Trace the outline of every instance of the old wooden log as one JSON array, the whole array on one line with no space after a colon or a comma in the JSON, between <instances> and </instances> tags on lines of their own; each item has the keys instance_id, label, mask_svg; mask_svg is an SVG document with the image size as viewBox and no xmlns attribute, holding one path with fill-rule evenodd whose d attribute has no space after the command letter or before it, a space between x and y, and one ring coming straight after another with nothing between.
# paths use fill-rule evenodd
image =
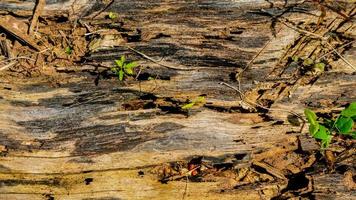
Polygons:
<instances>
[{"instance_id":1,"label":"old wooden log","mask_svg":"<svg viewBox=\"0 0 356 200\"><path fill-rule=\"evenodd\" d=\"M145 59L123 46L90 53L84 58L88 62L111 62L124 54L131 60L139 60L142 68L140 81L132 80L120 84L116 79L100 79L98 86L94 84L97 74L88 73L84 68L67 66L64 71L54 72L52 77L45 76L26 78L12 77L10 72L0 74L0 159L0 198L5 199L177 199L184 197L189 199L264 199L260 192L252 190L221 191L220 182L194 182L176 181L163 185L152 171L158 166L174 161L187 161L196 156L203 156L212 160L222 161L239 154L250 155L272 147L276 143L298 136L308 141L307 130L299 133L300 127L287 122L288 113L276 109L286 109L301 114L306 106L321 111L328 108L339 109L356 98L355 89L356 83L355 74L346 63L338 60L333 63L335 67L320 76L294 77L292 70L279 63L287 50L287 46L293 44L300 33L281 24L277 28L277 38L272 35L271 18L254 13L262 8L277 13L283 8L285 1L234 1L230 0L214 1L168 1L118 0L107 10L118 13L125 23L122 32L128 39L127 45L157 60L161 58L172 65L187 67L190 71L169 69ZM337 178L341 179L341 174L315 175L316 188L311 195L320 199L333 198L336 192L340 198L352 198L356 193L340 183L337 187L326 186ZM241 90L249 92L247 96L252 100L260 99L266 106L271 99L274 110L268 113L254 113L243 107L238 93L220 82L237 87L236 73L247 65L263 47L262 52L244 72L241 81ZM34 1L17 2L5 0L0 3L2 13L19 13L23 16L31 16ZM90 24L100 23L101 18L92 21L90 15L99 11L105 5L99 2L82 0L78 5L83 14L75 16ZM47 1L43 15L51 16L55 10L71 12L71 0ZM192 109L188 116L179 109L180 105L201 95L206 95L206 106ZM291 20L303 19L317 23L318 17L301 13L288 15ZM318 12L318 5L308 2L300 6L303 10L314 14ZM344 52L345 58L355 64L353 45ZM318 146L309 145L309 150L317 150ZM299 1L287 1L289 6ZM246 163L249 159L242 161L233 161Z\"/></svg>"}]
</instances>

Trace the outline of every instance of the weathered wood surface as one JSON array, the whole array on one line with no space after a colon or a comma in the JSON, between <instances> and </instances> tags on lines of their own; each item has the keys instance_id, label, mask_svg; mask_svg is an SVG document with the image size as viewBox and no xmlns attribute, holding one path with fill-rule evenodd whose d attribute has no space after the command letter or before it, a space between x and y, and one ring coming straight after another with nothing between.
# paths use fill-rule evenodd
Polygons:
<instances>
[{"instance_id":1,"label":"weathered wood surface","mask_svg":"<svg viewBox=\"0 0 356 200\"><path fill-rule=\"evenodd\" d=\"M242 91L253 90L265 85L270 86L276 78L274 72L280 70L276 64L283 54L286 46L299 34L285 27L273 38L270 27L270 19L250 12L259 8L270 8L270 3L263 1L140 1L123 1L119 0L109 9L119 13L125 22L125 30L132 40L128 44L154 58L162 58L169 63L194 69L190 71L171 70L144 60L122 46L88 55L87 60L111 62L120 55L127 54L130 59L140 59L145 77L142 82L132 81L120 85L114 79L103 79L95 86L95 76L80 69L68 67L64 72L55 73L54 77L32 77L19 81L17 77L10 77L11 72L1 74L0 89L0 145L6 146L6 156L0 157L0 199L95 199L181 199L184 193L185 181L179 181L162 184L149 172L155 167L171 161L187 160L199 155L222 161L240 153L252 154L296 135L306 136L297 132L300 128L286 122L286 113L270 112L271 122L263 120L268 116L255 113L244 113L236 91L218 83L223 82L238 86L234 77L238 68L243 68L266 43L271 42L242 77ZM306 106L322 109L332 104L336 109L356 99L355 89L356 83L355 75L345 63L339 61L339 66L321 76L312 85L296 86L289 97L281 95L271 107L292 109L300 114ZM258 192L252 194L243 190L220 192L219 182L189 183L186 199L234 199L238 198L262 199ZM175 109L178 104L202 94L207 95L207 105L192 111L189 118ZM47 1L46 12L61 9L68 10L69 1ZM351 197L356 194L341 185L337 188L329 187L330 191L341 193L340 197ZM15 12L18 5L6 0L0 3L0 9ZM80 1L94 6L84 6L85 14L97 11L94 1ZM306 19L317 22L316 17L298 14L288 15L293 19ZM345 51L346 57L355 65L355 48ZM22 10L32 11L34 3L30 1L21 2ZM302 6L311 12L318 8L310 3ZM334 197L331 193L314 196L321 199ZM262 99L276 91L272 91L259 95ZM157 80L144 80L151 76L157 76ZM277 1L274 6L283 5L285 1ZM142 170L145 176L137 175ZM285 123L273 123L281 120Z\"/></svg>"}]
</instances>

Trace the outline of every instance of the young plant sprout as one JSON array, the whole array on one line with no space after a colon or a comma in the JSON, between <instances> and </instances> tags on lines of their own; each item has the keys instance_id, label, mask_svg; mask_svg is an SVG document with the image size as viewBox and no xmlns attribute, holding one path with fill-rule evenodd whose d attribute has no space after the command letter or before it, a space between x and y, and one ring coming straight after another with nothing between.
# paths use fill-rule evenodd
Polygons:
<instances>
[{"instance_id":1,"label":"young plant sprout","mask_svg":"<svg viewBox=\"0 0 356 200\"><path fill-rule=\"evenodd\" d=\"M73 51L72 47L68 46L64 49L64 50L66 54L71 55Z\"/></svg>"},{"instance_id":2,"label":"young plant sprout","mask_svg":"<svg viewBox=\"0 0 356 200\"><path fill-rule=\"evenodd\" d=\"M126 76L130 76L134 75L134 68L138 66L139 65L135 62L127 62L125 57L123 54L120 59L116 60L115 61L116 67L115 65L112 69L111 67L112 72L114 72L116 76L117 76L120 81L123 81L125 75Z\"/></svg>"},{"instance_id":3,"label":"young plant sprout","mask_svg":"<svg viewBox=\"0 0 356 200\"><path fill-rule=\"evenodd\" d=\"M198 97L190 102L191 103L186 104L181 107L184 110L188 110L192 108L194 106L200 105L205 103L205 98L204 96L200 96Z\"/></svg>"},{"instance_id":4,"label":"young plant sprout","mask_svg":"<svg viewBox=\"0 0 356 200\"><path fill-rule=\"evenodd\" d=\"M304 112L308 122L309 122L309 133L316 139L320 140L321 142L320 146L322 150L327 149L332 139L335 134L350 136L354 139L356 139L356 131L353 130L354 122L356 119L356 102L352 102L349 107L345 108L335 120L332 119L322 118L318 121L317 115L309 109L305 109Z\"/></svg>"},{"instance_id":5,"label":"young plant sprout","mask_svg":"<svg viewBox=\"0 0 356 200\"><path fill-rule=\"evenodd\" d=\"M108 17L110 19L116 19L118 17L116 13L112 12L109 12Z\"/></svg>"}]
</instances>

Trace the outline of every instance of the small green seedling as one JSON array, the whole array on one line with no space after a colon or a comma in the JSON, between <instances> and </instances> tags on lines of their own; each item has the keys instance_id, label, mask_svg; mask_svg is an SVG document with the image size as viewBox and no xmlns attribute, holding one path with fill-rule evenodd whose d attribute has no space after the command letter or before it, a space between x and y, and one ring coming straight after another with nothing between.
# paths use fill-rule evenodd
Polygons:
<instances>
[{"instance_id":1,"label":"small green seedling","mask_svg":"<svg viewBox=\"0 0 356 200\"><path fill-rule=\"evenodd\" d=\"M315 113L309 109L305 109L304 112L308 122L309 122L309 133L316 139L321 140L321 150L325 150L329 146L333 136L336 134L350 136L354 139L356 139L356 131L353 131L354 122L356 119L356 102L352 102L349 107L345 108L335 120L331 119L323 118L319 122Z\"/></svg>"},{"instance_id":2,"label":"small green seedling","mask_svg":"<svg viewBox=\"0 0 356 200\"><path fill-rule=\"evenodd\" d=\"M66 54L71 55L73 50L70 46L68 46L64 49Z\"/></svg>"},{"instance_id":3,"label":"small green seedling","mask_svg":"<svg viewBox=\"0 0 356 200\"><path fill-rule=\"evenodd\" d=\"M293 56L291 57L292 63L300 65L304 71L309 71L314 72L321 73L325 71L326 65L325 61L315 60L314 60L310 58L306 58L304 59L297 56Z\"/></svg>"},{"instance_id":4,"label":"small green seedling","mask_svg":"<svg viewBox=\"0 0 356 200\"><path fill-rule=\"evenodd\" d=\"M117 14L113 12L109 12L108 17L110 19L115 19L119 16Z\"/></svg>"},{"instance_id":5,"label":"small green seedling","mask_svg":"<svg viewBox=\"0 0 356 200\"><path fill-rule=\"evenodd\" d=\"M191 103L186 104L180 107L184 110L188 110L194 107L195 106L200 105L205 103L205 98L204 96L200 96L198 97L190 102Z\"/></svg>"},{"instance_id":6,"label":"small green seedling","mask_svg":"<svg viewBox=\"0 0 356 200\"><path fill-rule=\"evenodd\" d=\"M138 66L139 65L135 62L127 62L125 57L123 54L120 59L116 60L115 61L116 66L115 66L111 69L115 74L121 82L124 78L124 75L129 76L135 75L134 74L134 68Z\"/></svg>"},{"instance_id":7,"label":"small green seedling","mask_svg":"<svg viewBox=\"0 0 356 200\"><path fill-rule=\"evenodd\" d=\"M303 61L302 65L305 66L311 66L314 62L311 58L307 58Z\"/></svg>"},{"instance_id":8,"label":"small green seedling","mask_svg":"<svg viewBox=\"0 0 356 200\"><path fill-rule=\"evenodd\" d=\"M322 72L325 70L325 64L321 62L317 63L315 63L314 66L314 70L318 70Z\"/></svg>"}]
</instances>

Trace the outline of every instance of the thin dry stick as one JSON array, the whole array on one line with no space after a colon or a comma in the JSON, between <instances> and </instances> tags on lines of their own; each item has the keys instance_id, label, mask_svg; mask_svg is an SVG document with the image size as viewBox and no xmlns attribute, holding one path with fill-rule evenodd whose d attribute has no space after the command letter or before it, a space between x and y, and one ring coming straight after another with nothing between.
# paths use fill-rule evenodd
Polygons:
<instances>
[{"instance_id":1,"label":"thin dry stick","mask_svg":"<svg viewBox=\"0 0 356 200\"><path fill-rule=\"evenodd\" d=\"M46 4L46 1L44 0L37 0L34 12L33 11L33 15L30 26L28 30L28 34L32 34L33 33L33 29L35 28L37 24L38 18L41 14L42 11Z\"/></svg>"},{"instance_id":2,"label":"thin dry stick","mask_svg":"<svg viewBox=\"0 0 356 200\"><path fill-rule=\"evenodd\" d=\"M115 1L116 0L110 0L112 1L108 3L104 8L94 15L91 19L93 19L109 8Z\"/></svg>"},{"instance_id":3,"label":"thin dry stick","mask_svg":"<svg viewBox=\"0 0 356 200\"><path fill-rule=\"evenodd\" d=\"M71 44L69 40L67 39L67 35L61 30L59 30L59 32L62 37L62 39L63 37L66 42L68 46L69 45Z\"/></svg>"},{"instance_id":4,"label":"thin dry stick","mask_svg":"<svg viewBox=\"0 0 356 200\"><path fill-rule=\"evenodd\" d=\"M193 70L195 69L186 68L182 68L170 65L164 64L163 64L160 62L154 59L139 51L128 46L125 46L125 47L141 56L146 59L150 60L150 61L159 65L170 69L179 70L183 70L188 71Z\"/></svg>"},{"instance_id":5,"label":"thin dry stick","mask_svg":"<svg viewBox=\"0 0 356 200\"><path fill-rule=\"evenodd\" d=\"M184 175L186 178L186 182L184 192L182 198L182 200L184 200L187 193L188 185L188 179L189 181L188 177L192 172L201 167L202 166L198 166L194 168L185 173Z\"/></svg>"},{"instance_id":6,"label":"thin dry stick","mask_svg":"<svg viewBox=\"0 0 356 200\"><path fill-rule=\"evenodd\" d=\"M334 52L347 64L353 69L356 71L356 68L345 58L329 43L325 43L328 45L332 48L333 52Z\"/></svg>"},{"instance_id":7,"label":"thin dry stick","mask_svg":"<svg viewBox=\"0 0 356 200\"><path fill-rule=\"evenodd\" d=\"M37 62L35 61L37 60L24 56L20 56L18 57L10 58L0 61L0 63L3 63L8 61L21 59L25 59L33 61ZM40 54L53 48L48 48L46 49L45 49L41 51L33 53L34 54Z\"/></svg>"},{"instance_id":8,"label":"thin dry stick","mask_svg":"<svg viewBox=\"0 0 356 200\"><path fill-rule=\"evenodd\" d=\"M189 180L187 175L186 178L186 182L183 195L182 198L182 200L184 200L187 193L188 186L188 182Z\"/></svg>"},{"instance_id":9,"label":"thin dry stick","mask_svg":"<svg viewBox=\"0 0 356 200\"><path fill-rule=\"evenodd\" d=\"M274 38L271 38L257 53L247 64L242 70L243 71L238 72L235 77L238 82L238 87L241 92L241 82L240 77L241 79L242 74L255 60L263 51L269 44L272 40ZM280 32L281 28L277 31L277 35ZM243 99L243 98L240 94L240 98Z\"/></svg>"},{"instance_id":10,"label":"thin dry stick","mask_svg":"<svg viewBox=\"0 0 356 200\"><path fill-rule=\"evenodd\" d=\"M319 60L327 56L332 53L336 50L336 51L345 47L355 42L356 41L353 41L349 42L339 47L328 52L324 54L318 58L316 59Z\"/></svg>"},{"instance_id":11,"label":"thin dry stick","mask_svg":"<svg viewBox=\"0 0 356 200\"><path fill-rule=\"evenodd\" d=\"M99 30L87 33L84 34L84 36L87 36L95 34L106 31L105 29L101 29Z\"/></svg>"},{"instance_id":12,"label":"thin dry stick","mask_svg":"<svg viewBox=\"0 0 356 200\"><path fill-rule=\"evenodd\" d=\"M0 71L2 71L7 69L15 65L16 63L17 65L17 61L12 61L14 62L11 62L8 64L0 68Z\"/></svg>"},{"instance_id":13,"label":"thin dry stick","mask_svg":"<svg viewBox=\"0 0 356 200\"><path fill-rule=\"evenodd\" d=\"M81 21L83 20L79 19L78 18L78 22L82 25L85 26L85 27L89 33L92 33L93 32L92 28L86 23Z\"/></svg>"},{"instance_id":14,"label":"thin dry stick","mask_svg":"<svg viewBox=\"0 0 356 200\"><path fill-rule=\"evenodd\" d=\"M1 61L0 62L1 63L2 63L13 60L23 59L30 60L35 62L36 60L33 59L28 57L22 56L19 57L9 58L5 60Z\"/></svg>"},{"instance_id":15,"label":"thin dry stick","mask_svg":"<svg viewBox=\"0 0 356 200\"><path fill-rule=\"evenodd\" d=\"M272 38L267 42L266 42L264 46L256 53L258 54L255 54L255 55L248 63L239 74L242 74L255 60L262 52L269 44L272 40L274 38ZM279 33L281 29L279 29L277 33L277 34Z\"/></svg>"}]
</instances>

